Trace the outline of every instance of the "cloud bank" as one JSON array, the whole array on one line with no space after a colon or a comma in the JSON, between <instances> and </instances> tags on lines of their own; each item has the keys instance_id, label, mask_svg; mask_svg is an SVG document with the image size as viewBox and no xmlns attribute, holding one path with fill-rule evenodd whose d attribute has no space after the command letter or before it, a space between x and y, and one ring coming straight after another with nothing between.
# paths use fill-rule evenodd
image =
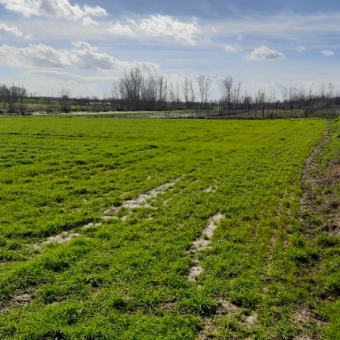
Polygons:
<instances>
[{"instance_id":1,"label":"cloud bank","mask_svg":"<svg viewBox=\"0 0 340 340\"><path fill-rule=\"evenodd\" d=\"M12 27L4 23L0 23L0 35L9 35L17 37L24 37L24 35L16 26L12 26Z\"/></svg>"},{"instance_id":2,"label":"cloud bank","mask_svg":"<svg viewBox=\"0 0 340 340\"><path fill-rule=\"evenodd\" d=\"M56 49L50 46L44 44L30 45L27 47L17 47L4 44L0 46L0 63L7 66L23 68L72 68L97 71L120 71L133 66L137 66L145 70L157 70L159 66L156 64L144 62L138 62L130 63L121 61L106 53L99 52L97 48L83 41L72 42L73 48L69 50L65 49Z\"/></svg>"},{"instance_id":3,"label":"cloud bank","mask_svg":"<svg viewBox=\"0 0 340 340\"><path fill-rule=\"evenodd\" d=\"M77 4L73 5L72 6L68 0L0 0L0 3L4 5L6 9L15 12L19 13L26 17L34 16L45 17L51 17L60 19L79 20L83 19L87 17L99 17L106 16L107 14L106 10L99 6L92 7L87 5L81 7Z\"/></svg>"},{"instance_id":4,"label":"cloud bank","mask_svg":"<svg viewBox=\"0 0 340 340\"><path fill-rule=\"evenodd\" d=\"M109 30L113 35L124 36L132 38L153 37L171 37L178 41L188 45L194 45L196 42L196 36L199 32L199 29L196 20L189 22L183 22L166 15L151 15L138 21L132 19L128 19L124 22L116 22L112 24Z\"/></svg>"}]
</instances>

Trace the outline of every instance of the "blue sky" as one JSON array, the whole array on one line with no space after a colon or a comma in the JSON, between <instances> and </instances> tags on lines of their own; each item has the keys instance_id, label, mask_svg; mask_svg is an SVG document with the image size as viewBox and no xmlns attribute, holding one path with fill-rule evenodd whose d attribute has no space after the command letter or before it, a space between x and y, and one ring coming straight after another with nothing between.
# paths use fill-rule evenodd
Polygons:
<instances>
[{"instance_id":1,"label":"blue sky","mask_svg":"<svg viewBox=\"0 0 340 340\"><path fill-rule=\"evenodd\" d=\"M73 96L103 96L110 93L112 86L125 72L133 67L140 67L144 72L164 75L171 83L181 85L185 76L194 79L201 74L212 77L213 83L209 97L218 99L221 94L221 80L231 74L236 81L241 81L245 92L253 93L260 87L280 98L283 90L292 86L315 90L332 82L336 90L340 92L340 68L338 56L340 52L340 5L338 1L277 0L273 1L249 0L228 1L182 0L163 1L157 0L118 0L114 1L90 0L83 1L63 0L0 0L0 82L25 84L29 91L44 95L58 95L63 88L71 90Z\"/></svg>"}]
</instances>

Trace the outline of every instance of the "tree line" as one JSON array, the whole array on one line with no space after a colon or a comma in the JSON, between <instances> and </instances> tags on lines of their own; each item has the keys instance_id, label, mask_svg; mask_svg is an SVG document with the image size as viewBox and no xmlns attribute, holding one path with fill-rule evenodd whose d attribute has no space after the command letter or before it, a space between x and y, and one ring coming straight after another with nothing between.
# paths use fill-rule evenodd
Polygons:
<instances>
[{"instance_id":1,"label":"tree line","mask_svg":"<svg viewBox=\"0 0 340 340\"><path fill-rule=\"evenodd\" d=\"M255 93L249 94L241 83L234 80L233 76L228 76L221 80L220 84L221 96L219 100L210 100L210 94L213 82L211 77L204 75L190 78L186 77L181 81L174 84L162 75L145 74L138 68L132 68L123 75L112 87L109 94L102 99L95 97L84 97L72 98L70 90L62 89L58 97L41 97L31 93L22 85L0 85L0 112L5 113L19 113L23 114L35 111L44 111L52 113L58 112L85 111L170 111L176 110L196 112L204 116L208 116L251 117L300 116L307 117L318 114L327 115L335 114L340 103L340 98L334 89L334 85L330 83L327 87L323 85L317 90L298 88L292 87L283 91L279 97L273 92L269 93L263 88L258 89Z\"/></svg>"},{"instance_id":2,"label":"tree line","mask_svg":"<svg viewBox=\"0 0 340 340\"><path fill-rule=\"evenodd\" d=\"M335 93L332 82L326 86L322 85L320 89L316 90L292 87L281 92L280 98L273 92L269 93L263 88L258 89L255 93L249 94L242 86L241 82L236 82L232 76L225 77L220 84L222 94L220 100L210 100L209 97L212 85L212 78L202 75L192 78L185 77L183 81L174 85L162 76L149 75L145 76L140 69L136 68L125 73L118 82L114 84L110 98L116 110L127 110L131 111L140 110L167 110L182 109L200 111L205 115L216 115L229 116L247 113L260 117L280 114L292 115L297 114L301 116L308 117L316 113L333 114L340 103L339 95Z\"/></svg>"}]
</instances>

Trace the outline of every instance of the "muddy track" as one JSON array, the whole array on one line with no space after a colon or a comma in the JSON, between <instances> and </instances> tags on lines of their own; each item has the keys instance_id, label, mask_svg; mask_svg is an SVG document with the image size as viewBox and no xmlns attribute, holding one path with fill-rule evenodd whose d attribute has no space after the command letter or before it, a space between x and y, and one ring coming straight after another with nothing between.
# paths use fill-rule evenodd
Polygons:
<instances>
[{"instance_id":1,"label":"muddy track","mask_svg":"<svg viewBox=\"0 0 340 340\"><path fill-rule=\"evenodd\" d=\"M327 128L326 128L322 137L316 145L307 160L304 167L301 178L302 185L303 189L303 193L301 197L300 204L300 208L306 208L310 206L310 200L314 197L316 189L322 183L323 179L321 172L320 165L318 161L323 152L324 148L330 143L330 124L328 124Z\"/></svg>"},{"instance_id":2,"label":"muddy track","mask_svg":"<svg viewBox=\"0 0 340 340\"><path fill-rule=\"evenodd\" d=\"M340 211L329 208L337 200L331 192L328 194L326 188L334 188L335 183L332 172L333 162L326 165L321 164L321 158L325 152L326 147L331 143L331 123L329 122L321 138L314 148L307 160L301 176L302 192L297 216L302 226L304 235L313 242L321 234L331 235L327 229L331 229L334 234L339 232ZM323 339L322 334L310 334L308 331L308 325L315 325L320 329L327 325L318 315L315 311L305 306L300 306L293 315L293 318L296 322L301 333L299 336L294 338L294 340L314 340ZM314 215L321 220L324 225L322 229L310 224L309 217ZM307 270L317 272L320 264L316 262L313 267ZM320 204L321 201L325 202Z\"/></svg>"},{"instance_id":3,"label":"muddy track","mask_svg":"<svg viewBox=\"0 0 340 340\"><path fill-rule=\"evenodd\" d=\"M325 223L323 230L326 234L333 236L340 236L340 202L339 198L336 194L335 186L340 183L340 165L336 162L330 162L326 165L320 164L320 159L325 149L331 140L331 127L329 123L322 137L307 160L301 179L303 192L300 201L299 215L300 221L308 232L313 232L304 217L306 213L318 216Z\"/></svg>"}]
</instances>

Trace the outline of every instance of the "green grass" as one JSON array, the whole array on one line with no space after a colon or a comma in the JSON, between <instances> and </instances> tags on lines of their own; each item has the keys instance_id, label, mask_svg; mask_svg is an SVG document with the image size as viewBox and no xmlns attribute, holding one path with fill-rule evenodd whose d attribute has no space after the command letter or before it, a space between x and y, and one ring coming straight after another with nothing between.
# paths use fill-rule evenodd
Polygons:
<instances>
[{"instance_id":1,"label":"green grass","mask_svg":"<svg viewBox=\"0 0 340 340\"><path fill-rule=\"evenodd\" d=\"M209 318L213 326L210 331L217 339L292 339L298 335L325 336L335 340L339 333L339 318L337 294L329 305L319 304L321 297L310 272L314 263L322 261L324 244L338 245L335 240L320 239L318 248L304 236L297 214L301 189L300 177L306 159L326 127L326 120L234 121L192 120L142 120L86 119L55 117L1 117L0 122L0 246L0 300L8 312L0 316L0 339L195 339ZM209 218L219 211L225 216L215 233L211 247L198 255L204 270L195 283L186 279L193 256L187 251L206 225ZM177 178L174 187L153 199L150 206L134 210L126 220L116 219L102 221L103 212L110 206L120 206L126 201ZM46 245L40 250L33 245L69 229L82 235L67 243ZM336 250L329 257L334 275L327 277L327 285L338 292ZM318 316L303 324L297 315L303 306ZM15 296L28 293L33 300L25 304L15 304ZM221 300L231 303L237 308L233 313L221 312ZM103 227L80 228L86 223L100 221L104 223ZM257 317L253 326L247 326L245 320L256 313ZM204 190L211 185L217 190L209 193ZM323 314L320 308L328 309Z\"/></svg>"}]
</instances>

